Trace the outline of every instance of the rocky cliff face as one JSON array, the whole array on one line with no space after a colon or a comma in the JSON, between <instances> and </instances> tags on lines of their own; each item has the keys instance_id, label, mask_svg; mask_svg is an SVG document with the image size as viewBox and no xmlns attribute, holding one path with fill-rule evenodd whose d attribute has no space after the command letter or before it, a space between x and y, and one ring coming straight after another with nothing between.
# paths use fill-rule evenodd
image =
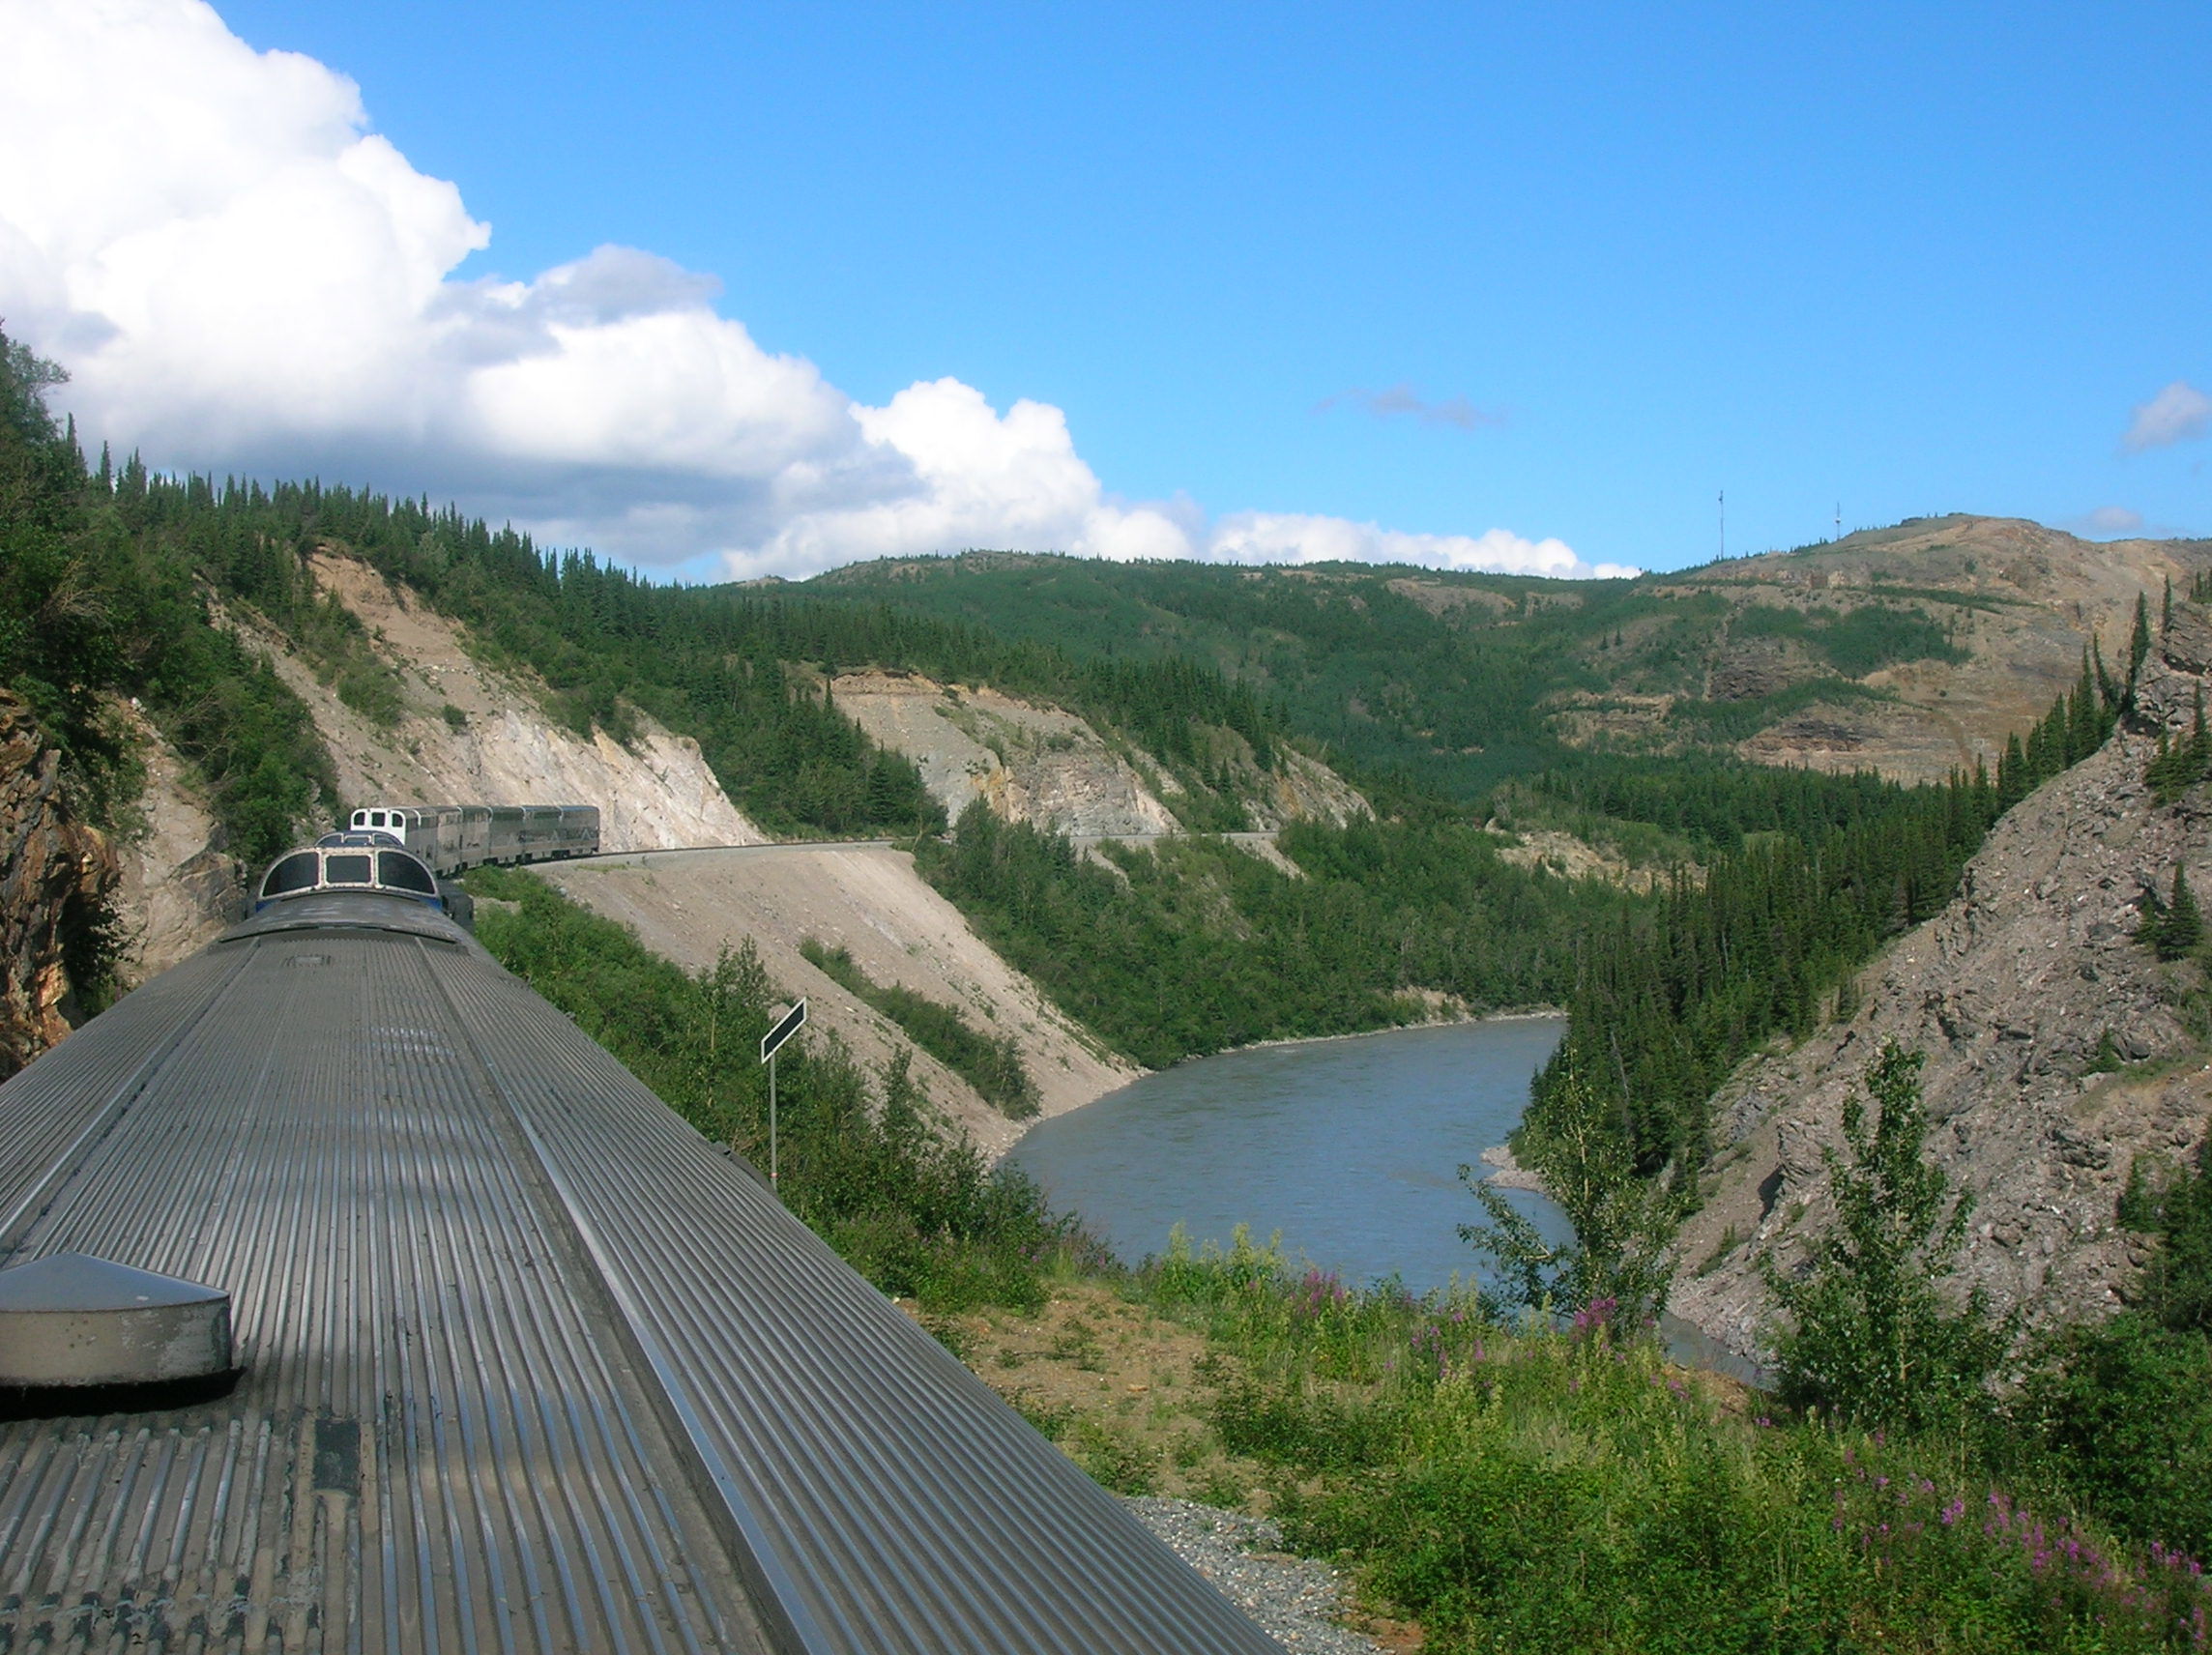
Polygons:
<instances>
[{"instance_id":1,"label":"rocky cliff face","mask_svg":"<svg viewBox=\"0 0 2212 1655\"><path fill-rule=\"evenodd\" d=\"M228 850L227 840L192 769L133 709L146 782L138 806L140 829L123 836L119 846L120 879L113 903L123 930L123 976L132 983L146 980L196 951L245 914L246 880L259 870L247 870Z\"/></svg>"},{"instance_id":2,"label":"rocky cliff face","mask_svg":"<svg viewBox=\"0 0 2212 1655\"><path fill-rule=\"evenodd\" d=\"M592 803L600 806L603 846L610 851L764 843L768 837L730 803L695 743L640 715L640 737L631 748L597 731L589 740L546 718L532 686L487 668L469 654L454 624L392 587L368 565L325 553L310 560L317 583L342 600L367 627L376 650L399 677L406 708L395 726L380 726L351 710L275 636L260 637L285 681L311 708L348 802Z\"/></svg>"},{"instance_id":3,"label":"rocky cliff face","mask_svg":"<svg viewBox=\"0 0 2212 1655\"><path fill-rule=\"evenodd\" d=\"M75 820L61 788L59 753L43 746L30 709L16 697L0 691L0 1078L7 1077L68 1033L74 1006L68 966L72 941L95 918L117 879L116 859L102 834Z\"/></svg>"},{"instance_id":4,"label":"rocky cliff face","mask_svg":"<svg viewBox=\"0 0 2212 1655\"><path fill-rule=\"evenodd\" d=\"M2154 741L2140 732L2116 736L2104 750L2022 801L1996 826L1945 912L1894 944L1858 980L1859 1011L1797 1048L1750 1062L1719 1098L1718 1156L1706 1171L1708 1202L1684 1232L1672 1309L1738 1352L1757 1355L1766 1344L1769 1308L1759 1267L1767 1257L1789 1269L1833 1214L1822 1147L1841 1147L1841 1102L1886 1039L1923 1051L1933 1155L1977 1202L1958 1285L1980 1285L1997 1309L2022 1308L2031 1323L2097 1317L2116 1307L2141 1245L2115 1224L2116 1202L2136 1161L2178 1163L2204 1139L2212 1097L2204 975L2194 963L2162 964L2137 937L2147 891L2167 891L2179 865L2196 890L2212 890L2212 785L2162 808L2140 779ZM2139 699L2147 717L2182 728L2212 663L2212 624L2187 609L2147 669Z\"/></svg>"},{"instance_id":5,"label":"rocky cliff face","mask_svg":"<svg viewBox=\"0 0 2212 1655\"><path fill-rule=\"evenodd\" d=\"M1076 835L1138 835L1174 831L1177 819L1127 759L1110 749L1083 719L1054 708L1035 705L988 689L953 689L916 675L870 672L841 676L830 686L834 704L880 744L903 754L917 766L930 792L952 821L978 797L1000 817Z\"/></svg>"},{"instance_id":6,"label":"rocky cliff face","mask_svg":"<svg viewBox=\"0 0 2212 1655\"><path fill-rule=\"evenodd\" d=\"M881 744L912 759L951 821L978 798L1002 818L1078 837L1130 837L1175 832L1179 825L1171 803L1179 786L1169 769L1144 753L1108 743L1086 720L1057 708L1036 705L989 689L955 688L915 675L870 672L843 675L830 686L835 705ZM1246 750L1222 768L1234 776L1253 829L1270 832L1293 820L1317 819L1339 823L1370 812L1364 799L1324 766L1286 748L1273 771L1261 772Z\"/></svg>"}]
</instances>

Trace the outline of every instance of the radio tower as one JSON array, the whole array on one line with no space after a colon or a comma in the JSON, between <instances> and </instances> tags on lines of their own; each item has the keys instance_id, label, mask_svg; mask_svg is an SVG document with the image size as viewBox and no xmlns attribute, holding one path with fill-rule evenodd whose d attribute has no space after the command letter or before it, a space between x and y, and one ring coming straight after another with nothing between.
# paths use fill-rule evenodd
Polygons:
<instances>
[{"instance_id":1,"label":"radio tower","mask_svg":"<svg viewBox=\"0 0 2212 1655\"><path fill-rule=\"evenodd\" d=\"M1726 546L1725 489L1719 492L1719 557L1724 562L1727 555Z\"/></svg>"},{"instance_id":2,"label":"radio tower","mask_svg":"<svg viewBox=\"0 0 2212 1655\"><path fill-rule=\"evenodd\" d=\"M1834 539L1841 540L1841 512L1839 500L1835 508L1835 531Z\"/></svg>"}]
</instances>

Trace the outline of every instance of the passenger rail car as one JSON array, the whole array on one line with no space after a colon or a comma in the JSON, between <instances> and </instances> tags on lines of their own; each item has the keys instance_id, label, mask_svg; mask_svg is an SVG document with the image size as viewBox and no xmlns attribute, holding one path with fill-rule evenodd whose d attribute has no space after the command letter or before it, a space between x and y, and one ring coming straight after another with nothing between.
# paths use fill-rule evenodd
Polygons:
<instances>
[{"instance_id":1,"label":"passenger rail car","mask_svg":"<svg viewBox=\"0 0 2212 1655\"><path fill-rule=\"evenodd\" d=\"M439 875L450 875L484 862L509 864L597 854L600 844L600 816L596 805L480 805L369 806L352 812L349 831L385 833L424 861Z\"/></svg>"},{"instance_id":2,"label":"passenger rail car","mask_svg":"<svg viewBox=\"0 0 2212 1655\"><path fill-rule=\"evenodd\" d=\"M1281 1655L1273 1643L785 1209L748 1165L703 1138L417 892L332 882L288 894L132 993L0 1088L0 1374L19 1374L54 1283L108 1282L123 1313L207 1320L227 1293L215 1390L0 1393L0 1650L217 1649L391 1655L767 1651L779 1655ZM149 1309L141 1271L176 1279Z\"/></svg>"}]
</instances>

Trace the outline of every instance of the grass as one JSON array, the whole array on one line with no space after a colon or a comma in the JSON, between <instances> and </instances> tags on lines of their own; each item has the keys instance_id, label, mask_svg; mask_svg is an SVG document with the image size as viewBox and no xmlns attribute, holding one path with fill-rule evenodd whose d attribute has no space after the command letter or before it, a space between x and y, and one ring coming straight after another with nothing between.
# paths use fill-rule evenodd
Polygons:
<instances>
[{"instance_id":1,"label":"grass","mask_svg":"<svg viewBox=\"0 0 2212 1655\"><path fill-rule=\"evenodd\" d=\"M1651 1338L1594 1314L1559 1329L1501 1322L1474 1292L1356 1292L1239 1236L1230 1249L1196 1252L1179 1242L1141 1272L1058 1278L1036 1315L979 1314L963 1336L975 1368L1108 1488L1173 1494L1276 1515L1294 1545L1352 1568L1369 1611L1418 1621L1431 1651L2118 1651L2203 1649L2212 1596L2196 1562L2159 1545L2129 1546L2045 1489L2008 1484L1969 1440L1936 1436L1899 1439L1785 1416L1745 1386L1669 1365Z\"/></svg>"}]
</instances>

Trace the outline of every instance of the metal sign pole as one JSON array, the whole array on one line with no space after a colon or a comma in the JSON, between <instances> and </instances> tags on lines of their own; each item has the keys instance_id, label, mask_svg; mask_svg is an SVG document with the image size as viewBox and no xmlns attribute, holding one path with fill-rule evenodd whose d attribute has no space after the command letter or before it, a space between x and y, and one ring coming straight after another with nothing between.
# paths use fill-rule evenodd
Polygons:
<instances>
[{"instance_id":1,"label":"metal sign pole","mask_svg":"<svg viewBox=\"0 0 2212 1655\"><path fill-rule=\"evenodd\" d=\"M802 998L764 1036L761 1043L761 1060L770 1069L771 1186L779 1183L779 1150L777 1083L775 1057L779 1048L806 1023L806 1002Z\"/></svg>"}]
</instances>

